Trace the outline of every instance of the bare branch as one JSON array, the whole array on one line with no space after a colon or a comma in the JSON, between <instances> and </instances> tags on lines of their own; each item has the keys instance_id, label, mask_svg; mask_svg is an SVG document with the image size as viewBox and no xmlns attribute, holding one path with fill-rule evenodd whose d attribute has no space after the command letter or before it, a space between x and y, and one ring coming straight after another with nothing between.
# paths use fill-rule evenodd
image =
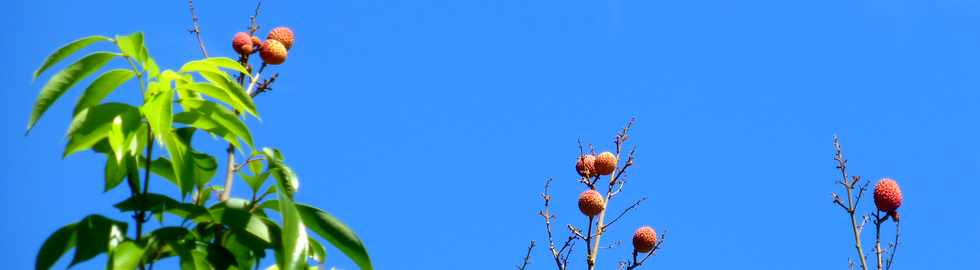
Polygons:
<instances>
[{"instance_id":1,"label":"bare branch","mask_svg":"<svg viewBox=\"0 0 980 270\"><path fill-rule=\"evenodd\" d=\"M523 262L521 265L517 266L517 269L521 270L525 270L527 266L530 262L530 258L531 252L533 248L535 245L535 241L531 239L529 247L528 246L526 255L523 258Z\"/></svg>"},{"instance_id":2,"label":"bare branch","mask_svg":"<svg viewBox=\"0 0 980 270\"><path fill-rule=\"evenodd\" d=\"M863 227L867 220L867 216L864 217L864 221L858 226L856 215L856 202L854 192L855 184L861 179L855 175L850 181L846 170L847 166L847 161L844 157L839 138L836 134L833 141L835 152L834 160L838 163L836 167L840 172L841 180L837 182L843 186L846 192L846 207L844 207L849 216L851 222L856 251L860 261L861 270L868 270L868 265L864 254L860 236ZM835 195L835 202L839 205L844 206L843 201ZM857 196L860 197L863 190L862 188Z\"/></svg>"},{"instance_id":3,"label":"bare branch","mask_svg":"<svg viewBox=\"0 0 980 270\"><path fill-rule=\"evenodd\" d=\"M189 0L188 3L191 16L193 24L193 28L189 30L189 32L195 34L200 49L202 54L205 58L209 57L203 41L201 37L201 32L199 24L199 19L196 14L195 9L193 4L193 0Z\"/></svg>"},{"instance_id":4,"label":"bare branch","mask_svg":"<svg viewBox=\"0 0 980 270\"><path fill-rule=\"evenodd\" d=\"M600 231L604 231L610 226L620 219L621 218L629 211L635 208L640 204L647 199L647 197L643 197L632 204L632 205L625 209L617 216L612 220L606 224L604 225Z\"/></svg>"}]
</instances>

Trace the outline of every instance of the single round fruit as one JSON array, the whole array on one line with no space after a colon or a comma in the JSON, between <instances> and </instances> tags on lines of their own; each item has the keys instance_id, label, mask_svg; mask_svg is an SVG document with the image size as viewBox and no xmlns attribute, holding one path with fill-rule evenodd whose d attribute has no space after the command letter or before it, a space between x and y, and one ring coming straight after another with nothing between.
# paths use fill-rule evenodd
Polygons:
<instances>
[{"instance_id":1,"label":"single round fruit","mask_svg":"<svg viewBox=\"0 0 980 270\"><path fill-rule=\"evenodd\" d=\"M637 253L646 253L651 251L655 246L657 242L657 235L655 230L651 227L647 226L644 226L637 229L634 234L632 241L633 241L634 248Z\"/></svg>"},{"instance_id":2,"label":"single round fruit","mask_svg":"<svg viewBox=\"0 0 980 270\"><path fill-rule=\"evenodd\" d=\"M874 199L876 207L881 211L890 213L896 210L901 206L903 198L900 188L895 180L888 178L883 178L876 184L874 192Z\"/></svg>"},{"instance_id":3,"label":"single round fruit","mask_svg":"<svg viewBox=\"0 0 980 270\"><path fill-rule=\"evenodd\" d=\"M234 50L238 53L242 55L248 55L253 52L253 48L252 37L247 33L243 32L239 32L234 35L232 42L232 46Z\"/></svg>"},{"instance_id":4,"label":"single round fruit","mask_svg":"<svg viewBox=\"0 0 980 270\"><path fill-rule=\"evenodd\" d=\"M596 175L595 164L596 156L589 154L581 155L577 160L575 166L576 170L580 176L585 177Z\"/></svg>"},{"instance_id":5,"label":"single round fruit","mask_svg":"<svg viewBox=\"0 0 980 270\"><path fill-rule=\"evenodd\" d=\"M284 27L276 27L269 32L267 39L272 39L277 40L283 44L287 50L291 48L294 42L294 35L291 29Z\"/></svg>"},{"instance_id":6,"label":"single round fruit","mask_svg":"<svg viewBox=\"0 0 980 270\"><path fill-rule=\"evenodd\" d=\"M616 171L618 161L617 157L610 152L606 151L599 154L596 158L594 167L597 174L602 175L607 175L611 174Z\"/></svg>"},{"instance_id":7,"label":"single round fruit","mask_svg":"<svg viewBox=\"0 0 980 270\"><path fill-rule=\"evenodd\" d=\"M288 55L287 50L282 43L274 39L267 39L263 45L260 51L260 55L264 62L271 65L277 65L283 63L286 59Z\"/></svg>"},{"instance_id":8,"label":"single round fruit","mask_svg":"<svg viewBox=\"0 0 980 270\"><path fill-rule=\"evenodd\" d=\"M579 198L578 205L581 212L587 216L591 217L597 215L602 212L605 208L605 203L603 197L600 193L595 190L590 189L582 193Z\"/></svg>"}]
</instances>

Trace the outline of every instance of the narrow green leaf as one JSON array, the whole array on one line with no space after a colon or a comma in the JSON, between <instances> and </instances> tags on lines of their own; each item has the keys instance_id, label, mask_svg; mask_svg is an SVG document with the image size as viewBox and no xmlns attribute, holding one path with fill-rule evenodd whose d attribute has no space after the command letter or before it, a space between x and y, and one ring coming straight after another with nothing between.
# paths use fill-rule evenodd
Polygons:
<instances>
[{"instance_id":1,"label":"narrow green leaf","mask_svg":"<svg viewBox=\"0 0 980 270\"><path fill-rule=\"evenodd\" d=\"M75 114L86 108L97 105L107 96L121 85L135 76L133 71L126 69L113 69L102 74L91 83L77 102L73 112Z\"/></svg>"},{"instance_id":2,"label":"narrow green leaf","mask_svg":"<svg viewBox=\"0 0 980 270\"><path fill-rule=\"evenodd\" d=\"M259 117L252 99L239 84L233 81L223 73L207 71L200 71L199 74L213 84L218 87L224 90L229 97L245 109L245 112L247 112L255 117Z\"/></svg>"},{"instance_id":3,"label":"narrow green leaf","mask_svg":"<svg viewBox=\"0 0 980 270\"><path fill-rule=\"evenodd\" d=\"M33 106L27 129L28 133L33 128L36 123L52 104L70 88L80 81L96 71L118 54L107 52L95 52L84 57L51 77L48 82L44 85Z\"/></svg>"},{"instance_id":4,"label":"narrow green leaf","mask_svg":"<svg viewBox=\"0 0 980 270\"><path fill-rule=\"evenodd\" d=\"M108 37L95 35L82 38L73 41L52 52L43 62L40 68L35 71L32 79L36 79L41 74L49 68L75 52L96 42L103 41L112 41L112 39Z\"/></svg>"},{"instance_id":5,"label":"narrow green leaf","mask_svg":"<svg viewBox=\"0 0 980 270\"><path fill-rule=\"evenodd\" d=\"M187 91L191 91L202 94L211 97L227 104L236 110L240 111L244 111L247 109L244 105L237 101L237 99L233 99L228 95L227 91L211 83L191 83L180 86L180 89Z\"/></svg>"},{"instance_id":6,"label":"narrow green leaf","mask_svg":"<svg viewBox=\"0 0 980 270\"><path fill-rule=\"evenodd\" d=\"M173 131L163 136L164 145L169 154L178 185L182 195L185 196L193 190L196 182L194 179L194 164L191 155L190 140L183 140L178 131L186 129L182 128Z\"/></svg>"},{"instance_id":7,"label":"narrow green leaf","mask_svg":"<svg viewBox=\"0 0 980 270\"><path fill-rule=\"evenodd\" d=\"M36 270L46 270L51 268L67 251L75 246L76 241L75 224L69 224L52 233L43 244L36 258L35 267Z\"/></svg>"},{"instance_id":8,"label":"narrow green leaf","mask_svg":"<svg viewBox=\"0 0 980 270\"><path fill-rule=\"evenodd\" d=\"M180 68L180 72L198 72L202 71L215 72L220 72L220 68L225 68L244 74L250 78L252 76L239 62L227 57L211 57L205 59L190 61L186 63Z\"/></svg>"},{"instance_id":9,"label":"narrow green leaf","mask_svg":"<svg viewBox=\"0 0 980 270\"><path fill-rule=\"evenodd\" d=\"M355 262L361 269L368 270L373 269L369 256L362 242L355 233L339 220L323 210L307 205L297 203L295 206L303 221L303 223L313 231L336 247Z\"/></svg>"},{"instance_id":10,"label":"narrow green leaf","mask_svg":"<svg viewBox=\"0 0 980 270\"><path fill-rule=\"evenodd\" d=\"M111 251L110 258L106 269L119 270L129 270L136 269L145 249L135 242L129 241L125 241L117 246L116 248Z\"/></svg>"},{"instance_id":11,"label":"narrow green leaf","mask_svg":"<svg viewBox=\"0 0 980 270\"><path fill-rule=\"evenodd\" d=\"M303 269L308 268L306 263L307 257L308 237L304 223L300 213L290 197L284 194L282 185L279 188L279 211L282 217L282 253L282 257L278 259L282 269L288 270Z\"/></svg>"},{"instance_id":12,"label":"narrow green leaf","mask_svg":"<svg viewBox=\"0 0 980 270\"><path fill-rule=\"evenodd\" d=\"M125 154L121 162L116 162L113 157L114 156L106 153L105 178L104 192L107 192L119 185L124 178L132 174L136 173L138 179L138 170L136 167L136 157L129 154Z\"/></svg>"},{"instance_id":13,"label":"narrow green leaf","mask_svg":"<svg viewBox=\"0 0 980 270\"><path fill-rule=\"evenodd\" d=\"M207 154L194 151L190 152L194 167L194 179L198 180L194 183L200 188L210 182L217 172L218 163L216 158Z\"/></svg>"},{"instance_id":14,"label":"narrow green leaf","mask_svg":"<svg viewBox=\"0 0 980 270\"><path fill-rule=\"evenodd\" d=\"M241 149L237 138L241 138L249 147L254 148L253 140L247 126L234 113L215 103L203 100L193 100L186 103L189 108L185 111L174 116L174 121L192 126L209 132L216 136L221 137Z\"/></svg>"},{"instance_id":15,"label":"narrow green leaf","mask_svg":"<svg viewBox=\"0 0 980 270\"><path fill-rule=\"evenodd\" d=\"M76 230L77 244L76 251L70 265L72 266L90 259L98 255L109 251L116 247L125 237L127 225L125 222L116 221L100 215L90 215L85 218L76 225Z\"/></svg>"},{"instance_id":16,"label":"narrow green leaf","mask_svg":"<svg viewBox=\"0 0 980 270\"><path fill-rule=\"evenodd\" d=\"M65 157L76 152L88 149L104 138L108 136L112 129L113 122L118 116L121 122L121 128L124 133L128 134L138 129L140 124L140 118L138 109L129 105L121 103L106 103L84 109L75 116L70 126L67 134L69 141L63 154Z\"/></svg>"}]
</instances>

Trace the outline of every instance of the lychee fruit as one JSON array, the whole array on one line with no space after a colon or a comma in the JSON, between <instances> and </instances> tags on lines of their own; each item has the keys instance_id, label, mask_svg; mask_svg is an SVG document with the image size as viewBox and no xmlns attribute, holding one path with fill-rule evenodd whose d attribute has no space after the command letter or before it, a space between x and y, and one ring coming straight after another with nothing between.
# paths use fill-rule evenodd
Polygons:
<instances>
[{"instance_id":1,"label":"lychee fruit","mask_svg":"<svg viewBox=\"0 0 980 270\"><path fill-rule=\"evenodd\" d=\"M634 248L636 252L641 253L646 253L651 251L655 246L657 242L657 236L656 232L652 227L648 226L644 226L637 229L634 234L632 239Z\"/></svg>"},{"instance_id":2,"label":"lychee fruit","mask_svg":"<svg viewBox=\"0 0 980 270\"><path fill-rule=\"evenodd\" d=\"M600 193L595 190L590 189L582 193L579 198L578 205L581 212L587 216L591 217L597 215L602 212L605 208L605 203L603 197Z\"/></svg>"},{"instance_id":3,"label":"lychee fruit","mask_svg":"<svg viewBox=\"0 0 980 270\"><path fill-rule=\"evenodd\" d=\"M594 165L595 169L595 173L602 175L608 175L613 173L616 169L618 160L616 156L610 152L606 151L607 152L603 152L596 157Z\"/></svg>"},{"instance_id":4,"label":"lychee fruit","mask_svg":"<svg viewBox=\"0 0 980 270\"><path fill-rule=\"evenodd\" d=\"M596 175L595 163L596 157L590 154L582 155L577 159L575 166L576 170L580 176L585 177Z\"/></svg>"},{"instance_id":5,"label":"lychee fruit","mask_svg":"<svg viewBox=\"0 0 980 270\"><path fill-rule=\"evenodd\" d=\"M271 65L275 65L282 64L286 59L288 55L287 49L284 46L284 45L277 40L273 39L267 39L263 45L260 50L260 55L264 62Z\"/></svg>"},{"instance_id":6,"label":"lychee fruit","mask_svg":"<svg viewBox=\"0 0 980 270\"><path fill-rule=\"evenodd\" d=\"M243 32L239 32L234 35L232 42L232 46L234 50L238 53L242 55L248 55L252 53L254 48L252 41L252 37L247 33Z\"/></svg>"},{"instance_id":7,"label":"lychee fruit","mask_svg":"<svg viewBox=\"0 0 980 270\"><path fill-rule=\"evenodd\" d=\"M282 44L287 50L291 48L294 42L294 35L291 29L284 27L276 27L269 32L267 39L273 39L278 41L282 43Z\"/></svg>"},{"instance_id":8,"label":"lychee fruit","mask_svg":"<svg viewBox=\"0 0 980 270\"><path fill-rule=\"evenodd\" d=\"M901 206L903 198L900 188L895 180L888 178L883 178L876 184L874 192L874 199L877 209L881 211L891 213L896 211Z\"/></svg>"}]
</instances>

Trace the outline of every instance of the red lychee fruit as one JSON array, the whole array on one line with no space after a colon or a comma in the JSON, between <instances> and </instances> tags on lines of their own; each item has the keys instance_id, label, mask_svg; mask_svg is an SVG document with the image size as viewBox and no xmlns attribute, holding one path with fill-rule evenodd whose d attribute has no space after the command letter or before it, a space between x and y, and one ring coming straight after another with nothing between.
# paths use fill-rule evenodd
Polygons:
<instances>
[{"instance_id":1,"label":"red lychee fruit","mask_svg":"<svg viewBox=\"0 0 980 270\"><path fill-rule=\"evenodd\" d=\"M632 239L634 248L637 253L646 253L651 251L655 246L657 242L657 236L656 232L652 227L648 226L644 226L637 229L634 234Z\"/></svg>"},{"instance_id":2,"label":"red lychee fruit","mask_svg":"<svg viewBox=\"0 0 980 270\"><path fill-rule=\"evenodd\" d=\"M291 48L294 42L294 35L291 29L284 27L276 27L269 32L267 39L272 39L277 40L282 43L287 50Z\"/></svg>"},{"instance_id":3,"label":"red lychee fruit","mask_svg":"<svg viewBox=\"0 0 980 270\"><path fill-rule=\"evenodd\" d=\"M578 203L580 211L587 216L591 217L597 215L602 212L605 208L605 203L602 195L598 192L591 189L584 192L580 195Z\"/></svg>"},{"instance_id":4,"label":"red lychee fruit","mask_svg":"<svg viewBox=\"0 0 980 270\"><path fill-rule=\"evenodd\" d=\"M587 177L591 176L596 175L595 163L596 157L590 154L580 155L576 162L575 167L579 175L583 177Z\"/></svg>"},{"instance_id":5,"label":"red lychee fruit","mask_svg":"<svg viewBox=\"0 0 980 270\"><path fill-rule=\"evenodd\" d=\"M903 198L900 188L895 180L888 178L883 178L876 184L874 192L874 199L876 207L881 211L890 213L896 211L901 206Z\"/></svg>"},{"instance_id":6,"label":"red lychee fruit","mask_svg":"<svg viewBox=\"0 0 980 270\"><path fill-rule=\"evenodd\" d=\"M616 169L618 160L616 156L610 152L606 151L599 154L596 158L594 166L595 168L595 173L602 175L608 175L613 173Z\"/></svg>"},{"instance_id":7,"label":"red lychee fruit","mask_svg":"<svg viewBox=\"0 0 980 270\"><path fill-rule=\"evenodd\" d=\"M271 65L275 65L282 64L286 59L288 55L287 49L284 46L284 45L277 40L273 39L267 39L263 45L260 50L260 55L264 62Z\"/></svg>"},{"instance_id":8,"label":"red lychee fruit","mask_svg":"<svg viewBox=\"0 0 980 270\"><path fill-rule=\"evenodd\" d=\"M248 55L252 53L253 49L252 37L247 33L243 32L239 32L234 35L232 42L232 46L234 50L238 53L242 55Z\"/></svg>"}]
</instances>

